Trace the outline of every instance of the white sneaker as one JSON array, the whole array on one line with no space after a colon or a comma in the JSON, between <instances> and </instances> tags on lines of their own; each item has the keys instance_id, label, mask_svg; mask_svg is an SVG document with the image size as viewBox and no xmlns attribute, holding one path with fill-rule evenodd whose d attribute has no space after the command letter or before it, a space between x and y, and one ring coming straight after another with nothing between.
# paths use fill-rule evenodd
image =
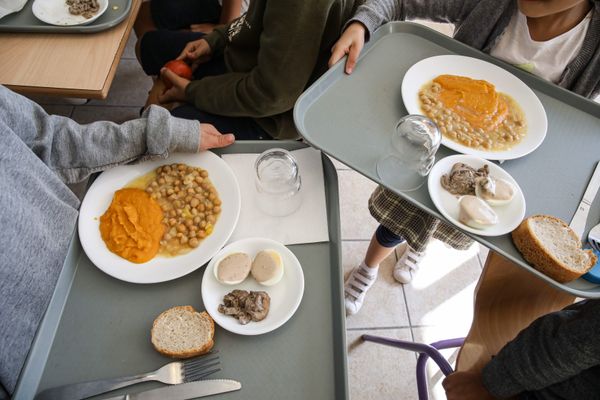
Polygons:
<instances>
[{"instance_id":1,"label":"white sneaker","mask_svg":"<svg viewBox=\"0 0 600 400\"><path fill-rule=\"evenodd\" d=\"M405 284L410 283L412 279L414 274L419 268L419 264L425 254L424 252L417 252L408 245L405 251L397 262L394 267L393 274L393 278L400 283Z\"/></svg>"},{"instance_id":2,"label":"white sneaker","mask_svg":"<svg viewBox=\"0 0 600 400\"><path fill-rule=\"evenodd\" d=\"M353 270L348 277L344 286L346 315L352 315L357 313L362 307L366 293L376 280L378 269L372 269L363 264Z\"/></svg>"}]
</instances>

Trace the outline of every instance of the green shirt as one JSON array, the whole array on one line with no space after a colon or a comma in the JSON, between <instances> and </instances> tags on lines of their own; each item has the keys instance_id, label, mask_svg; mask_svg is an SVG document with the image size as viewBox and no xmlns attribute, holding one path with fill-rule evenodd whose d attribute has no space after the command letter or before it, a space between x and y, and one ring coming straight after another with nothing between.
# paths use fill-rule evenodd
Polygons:
<instances>
[{"instance_id":1,"label":"green shirt","mask_svg":"<svg viewBox=\"0 0 600 400\"><path fill-rule=\"evenodd\" d=\"M190 82L186 90L187 100L203 111L225 116L254 118L272 137L279 139L295 139L299 136L293 122L292 111L295 102L302 92L327 69L327 62L333 45L340 35L345 22L353 15L355 0L253 0L246 14L226 26L219 28L205 37L212 50L213 56L223 55L229 72L218 76L212 76Z\"/></svg>"}]
</instances>

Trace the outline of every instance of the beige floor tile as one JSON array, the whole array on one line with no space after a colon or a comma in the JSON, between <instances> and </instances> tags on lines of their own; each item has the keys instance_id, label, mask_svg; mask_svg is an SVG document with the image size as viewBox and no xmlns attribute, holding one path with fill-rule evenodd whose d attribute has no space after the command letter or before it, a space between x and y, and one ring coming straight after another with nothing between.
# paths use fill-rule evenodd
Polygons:
<instances>
[{"instance_id":1,"label":"beige floor tile","mask_svg":"<svg viewBox=\"0 0 600 400\"><path fill-rule=\"evenodd\" d=\"M147 98L148 92L152 85L151 78L146 75L137 61L132 59L122 59L119 64L115 77L108 95L107 99L103 100L91 100L89 105L106 105L129 106L135 106L140 107L144 105Z\"/></svg>"},{"instance_id":2,"label":"beige floor tile","mask_svg":"<svg viewBox=\"0 0 600 400\"><path fill-rule=\"evenodd\" d=\"M337 170L350 170L351 168L344 164L332 157L328 156Z\"/></svg>"},{"instance_id":3,"label":"beige floor tile","mask_svg":"<svg viewBox=\"0 0 600 400\"><path fill-rule=\"evenodd\" d=\"M136 59L135 52L135 43L136 45L137 38L134 31L132 30L130 34L123 53L122 58L123 59Z\"/></svg>"},{"instance_id":4,"label":"beige floor tile","mask_svg":"<svg viewBox=\"0 0 600 400\"><path fill-rule=\"evenodd\" d=\"M72 117L74 120L82 124L105 120L120 123L139 117L139 107L126 107L104 106L80 106L75 108Z\"/></svg>"},{"instance_id":5,"label":"beige floor tile","mask_svg":"<svg viewBox=\"0 0 600 400\"><path fill-rule=\"evenodd\" d=\"M464 331L464 327L470 325L473 311L473 292L481 271L477 255L478 246L474 245L467 251L459 251L448 248L441 241L433 240L429 245L424 259L418 272L411 283L405 287L408 309L412 326L431 325L440 325L447 328L447 334L451 336Z\"/></svg>"},{"instance_id":6,"label":"beige floor tile","mask_svg":"<svg viewBox=\"0 0 600 400\"><path fill-rule=\"evenodd\" d=\"M409 322L402 285L396 282L392 275L392 270L396 260L393 252L380 266L379 275L376 281L367 294L362 308L357 314L347 317L346 322L347 328L399 327L409 327ZM351 242L342 242L342 263L346 277L364 258L369 242Z\"/></svg>"},{"instance_id":7,"label":"beige floor tile","mask_svg":"<svg viewBox=\"0 0 600 400\"><path fill-rule=\"evenodd\" d=\"M63 116L67 117L71 117L72 112L74 107L69 105L47 104L41 105L47 113L50 114Z\"/></svg>"},{"instance_id":8,"label":"beige floor tile","mask_svg":"<svg viewBox=\"0 0 600 400\"><path fill-rule=\"evenodd\" d=\"M427 365L428 387L430 400L446 400L446 396L442 386L442 382L445 376L440 370L436 363L430 360ZM413 328L413 332L416 342L426 343L430 343L441 340L450 339L447 333L447 326L435 326L431 327ZM454 368L459 348L452 349L442 350L441 352ZM460 336L462 337L466 336L468 329Z\"/></svg>"},{"instance_id":9,"label":"beige floor tile","mask_svg":"<svg viewBox=\"0 0 600 400\"><path fill-rule=\"evenodd\" d=\"M348 352L350 397L353 400L417 400L415 373L416 360L414 353L370 342L364 342L359 338L364 333L410 341L411 337L410 329L397 329L395 330L347 331Z\"/></svg>"},{"instance_id":10,"label":"beige floor tile","mask_svg":"<svg viewBox=\"0 0 600 400\"><path fill-rule=\"evenodd\" d=\"M370 240L378 224L376 220L372 218L368 210L368 200L372 192L375 188L376 184L363 176L351 170L339 170L338 174L340 193L340 202L341 224L342 239L363 240Z\"/></svg>"}]
</instances>

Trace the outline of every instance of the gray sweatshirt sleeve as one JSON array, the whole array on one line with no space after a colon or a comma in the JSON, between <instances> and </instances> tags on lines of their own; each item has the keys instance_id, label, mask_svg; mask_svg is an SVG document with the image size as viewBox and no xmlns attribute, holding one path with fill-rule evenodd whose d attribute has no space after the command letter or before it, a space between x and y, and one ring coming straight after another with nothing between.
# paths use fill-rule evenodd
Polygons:
<instances>
[{"instance_id":1,"label":"gray sweatshirt sleeve","mask_svg":"<svg viewBox=\"0 0 600 400\"><path fill-rule=\"evenodd\" d=\"M541 317L535 321L502 349L486 366L483 371L483 383L490 393L499 399L508 398L525 391L538 391L563 382L571 381L569 386L585 392L586 378L575 384L572 380L593 367L600 365L600 342L596 334L600 329L600 301L592 300L579 303L557 312Z\"/></svg>"},{"instance_id":2,"label":"gray sweatshirt sleeve","mask_svg":"<svg viewBox=\"0 0 600 400\"><path fill-rule=\"evenodd\" d=\"M79 124L69 118L48 114L36 103L0 85L0 118L6 122L44 163L68 184L79 182L87 178L91 174L121 164L153 158L163 158L168 156L169 152L197 152L200 144L200 127L198 121L185 120L172 117L166 109L156 106L150 107L141 118L120 124L106 121L100 121L85 125Z\"/></svg>"},{"instance_id":3,"label":"gray sweatshirt sleeve","mask_svg":"<svg viewBox=\"0 0 600 400\"><path fill-rule=\"evenodd\" d=\"M458 23L478 4L479 0L368 0L359 7L350 22L357 21L362 23L367 29L368 33L368 37L380 26L391 21L400 21L412 19L425 19L437 22Z\"/></svg>"}]
</instances>

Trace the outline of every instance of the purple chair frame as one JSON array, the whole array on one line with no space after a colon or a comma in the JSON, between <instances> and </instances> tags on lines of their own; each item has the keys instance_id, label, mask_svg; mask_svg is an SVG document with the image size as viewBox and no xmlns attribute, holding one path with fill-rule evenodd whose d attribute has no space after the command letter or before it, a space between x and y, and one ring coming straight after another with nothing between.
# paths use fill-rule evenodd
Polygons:
<instances>
[{"instance_id":1,"label":"purple chair frame","mask_svg":"<svg viewBox=\"0 0 600 400\"><path fill-rule=\"evenodd\" d=\"M429 344L418 343L399 340L365 334L361 336L362 340L369 341L385 345L413 351L419 353L416 369L416 375L419 400L429 400L426 373L426 364L429 358L434 360L444 374L446 376L454 372L452 367L444 357L438 350L459 347L463 345L465 338L457 338L439 341Z\"/></svg>"}]
</instances>

